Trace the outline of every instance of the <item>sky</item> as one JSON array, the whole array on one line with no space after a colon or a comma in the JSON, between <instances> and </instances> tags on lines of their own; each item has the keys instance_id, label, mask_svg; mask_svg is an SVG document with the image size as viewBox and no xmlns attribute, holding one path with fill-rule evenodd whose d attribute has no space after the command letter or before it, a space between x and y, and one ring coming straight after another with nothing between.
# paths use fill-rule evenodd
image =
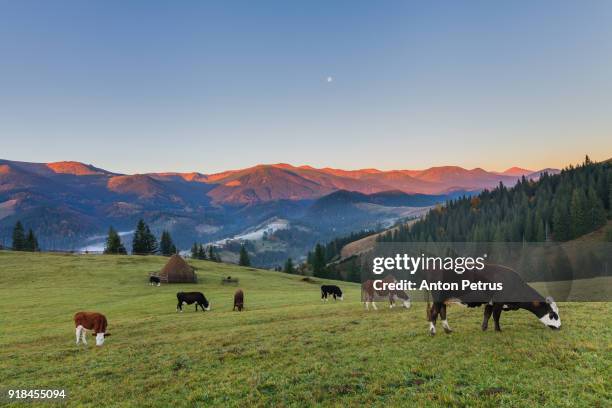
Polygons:
<instances>
[{"instance_id":1,"label":"sky","mask_svg":"<svg viewBox=\"0 0 612 408\"><path fill-rule=\"evenodd\" d=\"M585 154L598 161L612 157L612 1L380 1L58 1L0 0L0 158L36 162L77 160L117 172L194 171L208 173L266 163L308 164L316 167L402 169L418 169L442 164L500 170L516 165L532 169L563 166L581 161Z\"/></svg>"}]
</instances>

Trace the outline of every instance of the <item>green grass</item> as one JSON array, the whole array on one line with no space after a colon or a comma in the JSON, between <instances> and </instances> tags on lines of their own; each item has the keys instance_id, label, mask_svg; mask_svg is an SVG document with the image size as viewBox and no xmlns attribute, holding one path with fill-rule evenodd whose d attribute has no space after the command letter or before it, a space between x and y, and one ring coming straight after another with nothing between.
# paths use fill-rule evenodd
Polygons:
<instances>
[{"instance_id":1,"label":"green grass","mask_svg":"<svg viewBox=\"0 0 612 408\"><path fill-rule=\"evenodd\" d=\"M81 256L0 252L0 388L63 388L68 391L70 406L149 406L158 407L181 406L483 406L532 407L609 406L612 402L612 358L611 303L560 303L563 328L558 333L548 329L527 312L508 312L502 316L503 333L480 332L481 310L449 307L449 321L456 332L428 337L424 303L416 303L411 310L389 309L381 302L379 312L363 311L358 284L340 283L346 293L344 302L321 304L318 284L303 282L300 277L195 260L201 282L196 285L166 285L152 288L145 283L148 272L159 270L165 260L161 257ZM91 338L87 347L76 347L72 315L79 310L101 311L108 317L111 335L100 349ZM202 290L212 303L212 312L195 313L190 305L181 315L175 312L177 290ZM221 277L229 275L239 278L246 297L246 312L231 312L234 287L220 285Z\"/></svg>"}]
</instances>

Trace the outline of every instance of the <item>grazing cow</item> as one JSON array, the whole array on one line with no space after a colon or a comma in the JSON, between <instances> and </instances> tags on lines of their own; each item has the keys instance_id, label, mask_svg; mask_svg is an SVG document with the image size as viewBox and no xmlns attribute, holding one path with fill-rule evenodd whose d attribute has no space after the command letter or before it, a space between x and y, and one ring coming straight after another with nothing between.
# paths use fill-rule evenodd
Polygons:
<instances>
[{"instance_id":1,"label":"grazing cow","mask_svg":"<svg viewBox=\"0 0 612 408\"><path fill-rule=\"evenodd\" d=\"M322 285L321 288L321 300L323 301L327 301L328 299L328 295L334 296L333 297L335 301L338 297L338 299L343 300L343 294L341 290L338 286L334 285Z\"/></svg>"},{"instance_id":2,"label":"grazing cow","mask_svg":"<svg viewBox=\"0 0 612 408\"><path fill-rule=\"evenodd\" d=\"M76 344L78 345L81 339L85 345L87 344L86 333L89 329L92 333L96 338L96 346L103 346L105 338L112 334L106 332L107 326L107 319L103 314L95 312L78 312L74 315L74 319L76 331Z\"/></svg>"},{"instance_id":3,"label":"grazing cow","mask_svg":"<svg viewBox=\"0 0 612 408\"><path fill-rule=\"evenodd\" d=\"M198 304L202 311L209 311L211 307L208 301L204 295L200 292L178 292L176 296L178 301L177 308L177 313L178 311L182 312L182 304L191 304L195 303L195 311L198 311Z\"/></svg>"},{"instance_id":4,"label":"grazing cow","mask_svg":"<svg viewBox=\"0 0 612 408\"><path fill-rule=\"evenodd\" d=\"M502 310L524 309L533 313L543 324L552 329L559 329L561 325L558 308L552 297L545 298L529 285L512 269L499 265L488 264L483 270L466 271L462 276L452 271L425 271L426 281L431 282L459 282L466 279L472 282L499 283L503 285L503 290L473 290L469 289L461 290L453 290L431 291L434 300L433 305L427 304L427 317L430 324L429 332L432 336L436 334L436 320L439 315L446 333L452 332L446 317L446 305L451 301L458 301L462 304L471 307L485 306L482 330L487 330L489 318L493 315L496 331L502 331L499 323Z\"/></svg>"},{"instance_id":5,"label":"grazing cow","mask_svg":"<svg viewBox=\"0 0 612 408\"><path fill-rule=\"evenodd\" d=\"M151 275L149 279L149 284L152 285L160 286L160 283L161 281L159 277Z\"/></svg>"},{"instance_id":6,"label":"grazing cow","mask_svg":"<svg viewBox=\"0 0 612 408\"><path fill-rule=\"evenodd\" d=\"M377 308L375 302L375 296L384 297L388 297L391 309L395 306L395 301L401 300L405 308L410 308L411 304L409 295L405 292L400 290L390 290L385 288L378 290L374 289L374 280L368 280L362 283L362 300L364 301L366 310L369 310L369 305L371 305L375 311ZM382 281L383 284L394 283L398 281L391 275L387 275Z\"/></svg>"},{"instance_id":7,"label":"grazing cow","mask_svg":"<svg viewBox=\"0 0 612 408\"><path fill-rule=\"evenodd\" d=\"M235 311L238 307L238 311L242 311L244 307L244 293L241 289L237 289L234 295L234 302L233 311Z\"/></svg>"}]
</instances>

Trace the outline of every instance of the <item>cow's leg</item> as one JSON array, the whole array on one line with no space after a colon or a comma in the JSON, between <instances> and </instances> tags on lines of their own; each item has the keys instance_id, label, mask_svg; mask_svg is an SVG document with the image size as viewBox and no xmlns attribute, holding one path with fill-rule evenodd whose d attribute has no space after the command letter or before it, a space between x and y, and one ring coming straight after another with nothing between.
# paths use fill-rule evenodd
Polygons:
<instances>
[{"instance_id":1,"label":"cow's leg","mask_svg":"<svg viewBox=\"0 0 612 408\"><path fill-rule=\"evenodd\" d=\"M198 308L198 304L196 301L195 306L195 310L197 313Z\"/></svg>"},{"instance_id":2,"label":"cow's leg","mask_svg":"<svg viewBox=\"0 0 612 408\"><path fill-rule=\"evenodd\" d=\"M182 303L179 299L176 309L176 311L179 312L179 311L182 312Z\"/></svg>"},{"instance_id":3,"label":"cow's leg","mask_svg":"<svg viewBox=\"0 0 612 408\"><path fill-rule=\"evenodd\" d=\"M438 314L439 314L440 307L440 303L436 302L434 302L431 309L429 323L430 321L430 327L429 331L432 336L436 334L436 327L435 327Z\"/></svg>"},{"instance_id":4,"label":"cow's leg","mask_svg":"<svg viewBox=\"0 0 612 408\"><path fill-rule=\"evenodd\" d=\"M82 340L83 344L87 345L87 341L86 337L87 333L85 328L83 327L81 328L81 332Z\"/></svg>"},{"instance_id":5,"label":"cow's leg","mask_svg":"<svg viewBox=\"0 0 612 408\"><path fill-rule=\"evenodd\" d=\"M390 303L389 307L390 309L394 307L394 296L393 294L389 294L389 303Z\"/></svg>"},{"instance_id":6,"label":"cow's leg","mask_svg":"<svg viewBox=\"0 0 612 408\"><path fill-rule=\"evenodd\" d=\"M160 286L160 282L157 282L157 286L159 287Z\"/></svg>"},{"instance_id":7,"label":"cow's leg","mask_svg":"<svg viewBox=\"0 0 612 408\"><path fill-rule=\"evenodd\" d=\"M493 317L495 325L495 331L501 332L500 322L500 318L502 311L503 305L498 303L495 303L493 307Z\"/></svg>"},{"instance_id":8,"label":"cow's leg","mask_svg":"<svg viewBox=\"0 0 612 408\"><path fill-rule=\"evenodd\" d=\"M76 338L76 344L78 345L80 341L81 335L82 326L78 325L75 330Z\"/></svg>"},{"instance_id":9,"label":"cow's leg","mask_svg":"<svg viewBox=\"0 0 612 408\"><path fill-rule=\"evenodd\" d=\"M446 333L448 334L452 332L452 330L449 325L447 320L446 311L447 307L446 304L442 304L440 310L440 316L442 320L442 324L445 332Z\"/></svg>"},{"instance_id":10,"label":"cow's leg","mask_svg":"<svg viewBox=\"0 0 612 408\"><path fill-rule=\"evenodd\" d=\"M205 308L203 304L204 303L200 303L200 308L202 312L205 312Z\"/></svg>"},{"instance_id":11,"label":"cow's leg","mask_svg":"<svg viewBox=\"0 0 612 408\"><path fill-rule=\"evenodd\" d=\"M488 323L490 318L493 311L493 307L491 304L487 304L484 311L484 315L482 325L482 330L485 331L488 329Z\"/></svg>"}]
</instances>

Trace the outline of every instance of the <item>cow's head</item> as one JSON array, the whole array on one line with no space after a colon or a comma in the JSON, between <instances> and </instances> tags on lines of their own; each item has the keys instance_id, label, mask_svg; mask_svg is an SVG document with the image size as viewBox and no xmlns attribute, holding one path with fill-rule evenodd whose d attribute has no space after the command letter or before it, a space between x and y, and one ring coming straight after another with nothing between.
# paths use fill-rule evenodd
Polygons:
<instances>
[{"instance_id":1,"label":"cow's head","mask_svg":"<svg viewBox=\"0 0 612 408\"><path fill-rule=\"evenodd\" d=\"M98 346L102 346L104 343L105 337L107 337L111 335L110 333L97 333L96 335L95 333L96 341L96 345Z\"/></svg>"},{"instance_id":2,"label":"cow's head","mask_svg":"<svg viewBox=\"0 0 612 408\"><path fill-rule=\"evenodd\" d=\"M210 311L211 309L211 304L205 297L203 303L203 304L205 308L206 311Z\"/></svg>"},{"instance_id":3,"label":"cow's head","mask_svg":"<svg viewBox=\"0 0 612 408\"><path fill-rule=\"evenodd\" d=\"M559 310L557 305L551 297L547 297L545 303L540 302L537 308L537 315L542 323L552 329L556 330L561 327L561 322L559 314Z\"/></svg>"},{"instance_id":4,"label":"cow's head","mask_svg":"<svg viewBox=\"0 0 612 408\"><path fill-rule=\"evenodd\" d=\"M339 299L339 300L343 301L343 294L342 290L338 288L338 291L337 296Z\"/></svg>"},{"instance_id":5,"label":"cow's head","mask_svg":"<svg viewBox=\"0 0 612 408\"><path fill-rule=\"evenodd\" d=\"M407 309L411 307L411 301L409 296L406 292L398 290L399 291L396 291L394 295L395 295L396 299L400 299L402 302L404 307Z\"/></svg>"}]
</instances>

